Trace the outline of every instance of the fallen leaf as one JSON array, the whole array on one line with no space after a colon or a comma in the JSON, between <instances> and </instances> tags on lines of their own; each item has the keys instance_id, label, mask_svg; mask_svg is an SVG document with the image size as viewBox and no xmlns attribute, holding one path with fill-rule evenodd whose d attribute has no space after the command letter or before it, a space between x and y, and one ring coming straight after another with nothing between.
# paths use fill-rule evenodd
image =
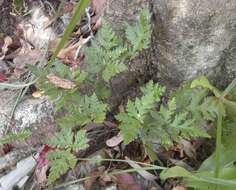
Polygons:
<instances>
[{"instance_id":1,"label":"fallen leaf","mask_svg":"<svg viewBox=\"0 0 236 190\"><path fill-rule=\"evenodd\" d=\"M63 62L72 66L75 67L75 66L80 64L83 59L83 55L79 56L81 55L78 53L82 46L88 42L91 38L91 36L90 36L86 38L82 38L82 36L79 41L76 43L70 46L65 48L60 51L57 57L63 61Z\"/></svg>"},{"instance_id":2,"label":"fallen leaf","mask_svg":"<svg viewBox=\"0 0 236 190\"><path fill-rule=\"evenodd\" d=\"M14 64L17 69L24 69L27 64L33 65L42 60L43 56L43 52L39 49L35 49L33 50L29 50L22 54L20 54L13 59Z\"/></svg>"},{"instance_id":3,"label":"fallen leaf","mask_svg":"<svg viewBox=\"0 0 236 190\"><path fill-rule=\"evenodd\" d=\"M148 180L152 181L157 179L157 177L149 172L148 172L144 170L139 170L143 168L142 167L133 161L126 157L125 159L126 159L128 164L135 169L139 169L136 171L144 178Z\"/></svg>"},{"instance_id":4,"label":"fallen leaf","mask_svg":"<svg viewBox=\"0 0 236 190\"><path fill-rule=\"evenodd\" d=\"M115 174L114 182L118 184L119 188L124 190L128 189L129 190L141 190L143 189L141 185L137 183L132 175L128 173L124 173L116 175Z\"/></svg>"},{"instance_id":5,"label":"fallen leaf","mask_svg":"<svg viewBox=\"0 0 236 190\"><path fill-rule=\"evenodd\" d=\"M39 155L39 156L36 167L34 175L35 175L36 183L37 181L38 186L42 187L46 185L47 181L47 171L49 167L47 158L46 157L49 151L52 151L56 149L49 146L46 144L41 151Z\"/></svg>"},{"instance_id":6,"label":"fallen leaf","mask_svg":"<svg viewBox=\"0 0 236 190\"><path fill-rule=\"evenodd\" d=\"M44 91L36 91L32 93L32 95L34 98L38 98L42 96L44 93Z\"/></svg>"},{"instance_id":7,"label":"fallen leaf","mask_svg":"<svg viewBox=\"0 0 236 190\"><path fill-rule=\"evenodd\" d=\"M152 187L148 190L158 190L156 187Z\"/></svg>"},{"instance_id":8,"label":"fallen leaf","mask_svg":"<svg viewBox=\"0 0 236 190\"><path fill-rule=\"evenodd\" d=\"M106 145L109 147L114 147L118 145L123 141L123 138L120 132L119 134L106 141Z\"/></svg>"},{"instance_id":9,"label":"fallen leaf","mask_svg":"<svg viewBox=\"0 0 236 190\"><path fill-rule=\"evenodd\" d=\"M89 178L85 180L84 185L85 189L87 190L91 190L93 185L96 181L97 177L98 176L102 173L98 171L93 171L89 173L87 177L89 177Z\"/></svg>"},{"instance_id":10,"label":"fallen leaf","mask_svg":"<svg viewBox=\"0 0 236 190\"><path fill-rule=\"evenodd\" d=\"M65 89L69 89L67 90L75 88L76 86L73 82L67 79L61 78L53 74L48 74L47 77L50 82L58 87Z\"/></svg>"},{"instance_id":11,"label":"fallen leaf","mask_svg":"<svg viewBox=\"0 0 236 190\"><path fill-rule=\"evenodd\" d=\"M187 190L186 187L182 186L177 186L172 189L173 190Z\"/></svg>"},{"instance_id":12,"label":"fallen leaf","mask_svg":"<svg viewBox=\"0 0 236 190\"><path fill-rule=\"evenodd\" d=\"M2 147L3 152L6 154L10 152L13 148L14 147L10 144L4 144Z\"/></svg>"},{"instance_id":13,"label":"fallen leaf","mask_svg":"<svg viewBox=\"0 0 236 190\"><path fill-rule=\"evenodd\" d=\"M0 73L0 82L5 81L7 80L6 76L4 75L6 74Z\"/></svg>"},{"instance_id":14,"label":"fallen leaf","mask_svg":"<svg viewBox=\"0 0 236 190\"><path fill-rule=\"evenodd\" d=\"M8 48L12 43L13 41L11 37L8 36L4 38L4 45L2 46L2 50L0 60L4 59L6 52L7 54Z\"/></svg>"},{"instance_id":15,"label":"fallen leaf","mask_svg":"<svg viewBox=\"0 0 236 190\"><path fill-rule=\"evenodd\" d=\"M180 143L181 144L183 145L183 150L186 155L190 158L196 159L196 151L194 147L191 142L190 142L186 140L182 139Z\"/></svg>"}]
</instances>

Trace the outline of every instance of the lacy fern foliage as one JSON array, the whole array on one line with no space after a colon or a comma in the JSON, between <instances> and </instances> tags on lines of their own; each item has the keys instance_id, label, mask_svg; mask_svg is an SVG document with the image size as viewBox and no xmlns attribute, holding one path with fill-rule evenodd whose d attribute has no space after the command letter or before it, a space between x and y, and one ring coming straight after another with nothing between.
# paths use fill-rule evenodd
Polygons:
<instances>
[{"instance_id":1,"label":"lacy fern foliage","mask_svg":"<svg viewBox=\"0 0 236 190\"><path fill-rule=\"evenodd\" d=\"M105 119L108 106L105 102L109 95L110 80L116 75L125 71L128 69L127 63L141 51L149 47L151 35L150 16L148 10L143 10L140 14L138 23L134 25L127 25L125 31L126 37L128 42L124 41L116 35L109 23L104 20L101 28L97 33L95 37L91 40L91 44L83 48L85 55L85 59L82 65L76 71L72 71L70 67L64 64L59 61L55 61L47 72L35 66L29 66L30 70L40 79L37 82L37 87L51 98L55 104L57 111L61 111L65 115L57 119L59 126L62 127L61 131L50 140L49 145L56 148L54 151L50 151L48 155L49 163L50 167L49 182L53 182L70 169L74 167L77 161L74 155L75 151L87 148L88 144L88 139L86 138L85 131L81 130L87 123L102 123ZM126 123L122 124L128 126L131 121L132 124L132 130L126 130L125 126L121 132L127 136L126 141L127 143L138 137L139 131L143 126L145 117L148 112L155 107L155 102L158 102L164 88L157 86L151 81L146 87L141 89L145 94L141 99L137 99L134 103L130 101L130 105L127 109L128 114L122 117L122 113L119 117L122 121L127 117ZM140 129L136 130L137 126L140 125ZM134 120L129 120L131 118Z\"/></svg>"},{"instance_id":2,"label":"lacy fern foliage","mask_svg":"<svg viewBox=\"0 0 236 190\"><path fill-rule=\"evenodd\" d=\"M177 109L176 100L175 98L170 99L167 105L161 104L159 112L157 106L158 102L160 105L160 98L164 92L165 88L155 84L151 80L146 86L141 88L143 95L141 98L136 98L135 101L128 101L125 112L121 113L116 117L121 123L119 127L124 138L124 142L127 144L139 137L143 141L144 145L150 145L155 141L159 139L161 144L162 145L167 148L173 145L173 142L179 142L183 138L188 139L192 137L209 137L205 130L199 126L195 124L194 118L192 118L190 113L186 111L181 111Z\"/></svg>"},{"instance_id":3,"label":"lacy fern foliage","mask_svg":"<svg viewBox=\"0 0 236 190\"><path fill-rule=\"evenodd\" d=\"M68 129L63 129L61 132L57 134L49 141L49 145L58 149L57 151L50 151L47 156L47 157L49 161L50 169L50 173L48 178L48 182L51 183L55 181L57 179L62 175L66 173L69 169L73 169L77 163L77 159L72 152L85 149L88 147L88 140L86 136L86 132L84 130L80 130L76 133L73 133L71 129L70 128Z\"/></svg>"},{"instance_id":4,"label":"lacy fern foliage","mask_svg":"<svg viewBox=\"0 0 236 190\"><path fill-rule=\"evenodd\" d=\"M140 98L136 98L134 102L129 100L127 104L126 111L116 116L116 117L121 123L119 127L124 138L125 145L126 144L127 144L139 137L142 137L142 129L146 126L145 119L150 112L152 110L155 108L155 104L159 102L161 96L164 91L164 88L160 86L156 85L155 85L153 81L150 81L146 86L141 88L141 92L146 93Z\"/></svg>"},{"instance_id":5,"label":"lacy fern foliage","mask_svg":"<svg viewBox=\"0 0 236 190\"><path fill-rule=\"evenodd\" d=\"M110 79L116 75L126 70L127 70L126 62L131 58L135 57L140 51L148 48L150 44L151 31L150 18L150 12L146 9L140 12L139 18L139 22L133 25L126 24L126 28L125 32L128 43L122 41L115 33L112 29L111 25L107 22L103 20L103 26L98 33L95 39L90 47L85 48L86 59L85 61L87 65L87 72L92 76L92 74L101 73L102 78L105 82L109 82Z\"/></svg>"},{"instance_id":6,"label":"lacy fern foliage","mask_svg":"<svg viewBox=\"0 0 236 190\"><path fill-rule=\"evenodd\" d=\"M131 45L131 51L133 55L136 55L138 51L142 50L143 49L147 49L150 45L151 28L150 19L150 14L148 10L147 9L143 9L145 10L142 10L139 16L139 22L133 25L126 24L126 37L130 43Z\"/></svg>"},{"instance_id":7,"label":"lacy fern foliage","mask_svg":"<svg viewBox=\"0 0 236 190\"><path fill-rule=\"evenodd\" d=\"M48 153L47 158L49 160L50 172L48 178L48 182L49 184L54 182L55 181L61 176L65 174L69 169L73 169L75 166L77 162L77 158L72 154L68 151L52 151Z\"/></svg>"}]
</instances>

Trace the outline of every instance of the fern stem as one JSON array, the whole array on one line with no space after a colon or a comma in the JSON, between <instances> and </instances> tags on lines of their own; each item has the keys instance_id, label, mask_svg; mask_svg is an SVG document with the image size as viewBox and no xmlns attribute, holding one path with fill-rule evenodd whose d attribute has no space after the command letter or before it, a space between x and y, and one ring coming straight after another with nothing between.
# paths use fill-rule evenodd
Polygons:
<instances>
[{"instance_id":1,"label":"fern stem","mask_svg":"<svg viewBox=\"0 0 236 190\"><path fill-rule=\"evenodd\" d=\"M221 96L221 98L223 98L230 93L230 92L236 85L236 77L224 91Z\"/></svg>"},{"instance_id":2,"label":"fern stem","mask_svg":"<svg viewBox=\"0 0 236 190\"><path fill-rule=\"evenodd\" d=\"M221 162L221 151L222 135L222 115L223 114L219 113L217 119L217 129L216 144L216 148L215 163L215 177L217 178L219 177Z\"/></svg>"},{"instance_id":3,"label":"fern stem","mask_svg":"<svg viewBox=\"0 0 236 190\"><path fill-rule=\"evenodd\" d=\"M148 171L160 169L161 168L157 166L155 167L148 167L138 168L134 168L123 170L116 171L108 173L105 173L101 175L97 175L78 179L71 181L55 186L53 189L57 189L71 185L84 181L91 178L105 176L111 176L120 174L125 173L130 173L140 171Z\"/></svg>"},{"instance_id":4,"label":"fern stem","mask_svg":"<svg viewBox=\"0 0 236 190\"><path fill-rule=\"evenodd\" d=\"M107 161L114 162L120 162L129 163L129 161L121 159L111 159L95 158L78 158L79 161L105 161L109 162ZM158 168L157 167L159 168L157 169L164 170L168 168L164 167L151 164L149 164L145 163L132 160L131 161L137 164L138 164L145 166Z\"/></svg>"}]
</instances>

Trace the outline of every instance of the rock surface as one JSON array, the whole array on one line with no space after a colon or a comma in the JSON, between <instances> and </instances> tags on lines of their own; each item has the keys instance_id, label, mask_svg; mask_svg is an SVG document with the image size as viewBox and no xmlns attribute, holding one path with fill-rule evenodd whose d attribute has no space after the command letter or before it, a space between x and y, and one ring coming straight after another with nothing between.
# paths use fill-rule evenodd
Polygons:
<instances>
[{"instance_id":1,"label":"rock surface","mask_svg":"<svg viewBox=\"0 0 236 190\"><path fill-rule=\"evenodd\" d=\"M120 32L123 27L123 21L127 20L130 21L136 20L139 10L143 7L149 7L152 13L153 17L152 21L153 25L153 29L152 44L150 50L142 55L139 64L135 64L135 69L140 72L139 68L142 68L144 75L149 75L166 83L175 86L186 80L192 79L204 74L208 76L219 85L227 85L236 75L236 62L235 64L236 51L235 47L236 41L236 0L230 0L225 1L219 0L167 0L125 0L106 0L105 17L111 22L116 30Z\"/></svg>"},{"instance_id":2,"label":"rock surface","mask_svg":"<svg viewBox=\"0 0 236 190\"><path fill-rule=\"evenodd\" d=\"M53 103L46 98L48 97L34 98L27 96L17 105L13 119L9 126L9 130L13 132L20 131L24 129L28 129L32 132L31 145L37 145L37 143L43 142L49 135L55 131L54 110ZM19 92L7 90L7 91L0 91L0 137L4 133L6 124L9 123L10 115L12 109L15 103L17 96Z\"/></svg>"}]
</instances>

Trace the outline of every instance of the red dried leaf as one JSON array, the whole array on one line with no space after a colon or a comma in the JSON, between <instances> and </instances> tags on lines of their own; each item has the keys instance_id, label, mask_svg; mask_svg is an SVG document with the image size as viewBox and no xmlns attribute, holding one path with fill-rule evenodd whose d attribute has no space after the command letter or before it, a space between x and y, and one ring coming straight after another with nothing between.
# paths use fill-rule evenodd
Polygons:
<instances>
[{"instance_id":1,"label":"red dried leaf","mask_svg":"<svg viewBox=\"0 0 236 190\"><path fill-rule=\"evenodd\" d=\"M55 150L55 148L51 147L50 146L46 144L45 146L44 144L44 147L41 152L40 152L38 161L37 166L43 166L48 164L48 159L47 161L46 157L49 151Z\"/></svg>"},{"instance_id":2,"label":"red dried leaf","mask_svg":"<svg viewBox=\"0 0 236 190\"><path fill-rule=\"evenodd\" d=\"M47 180L47 173L46 173L48 169L48 159L47 161L46 157L49 151L55 150L55 148L51 147L46 144L42 150L39 155L39 160L38 158L37 165L35 171L35 177L38 185L42 187L46 184Z\"/></svg>"},{"instance_id":3,"label":"red dried leaf","mask_svg":"<svg viewBox=\"0 0 236 190\"><path fill-rule=\"evenodd\" d=\"M97 177L100 173L99 171L92 171L94 172L90 172L88 175L88 177L91 177L89 178L86 180L85 179L84 186L86 190L91 190L93 185L96 181Z\"/></svg>"},{"instance_id":4,"label":"red dried leaf","mask_svg":"<svg viewBox=\"0 0 236 190\"><path fill-rule=\"evenodd\" d=\"M5 81L7 80L6 76L4 75L6 74L0 73L0 82Z\"/></svg>"},{"instance_id":5,"label":"red dried leaf","mask_svg":"<svg viewBox=\"0 0 236 190\"><path fill-rule=\"evenodd\" d=\"M116 177L115 181L119 186L122 189L137 190L141 190L143 189L141 185L137 183L132 175L128 173L122 173L124 174L120 174L116 175Z\"/></svg>"},{"instance_id":6,"label":"red dried leaf","mask_svg":"<svg viewBox=\"0 0 236 190\"><path fill-rule=\"evenodd\" d=\"M4 153L5 154L9 153L13 148L14 147L10 144L4 144L2 148L2 149Z\"/></svg>"}]
</instances>

